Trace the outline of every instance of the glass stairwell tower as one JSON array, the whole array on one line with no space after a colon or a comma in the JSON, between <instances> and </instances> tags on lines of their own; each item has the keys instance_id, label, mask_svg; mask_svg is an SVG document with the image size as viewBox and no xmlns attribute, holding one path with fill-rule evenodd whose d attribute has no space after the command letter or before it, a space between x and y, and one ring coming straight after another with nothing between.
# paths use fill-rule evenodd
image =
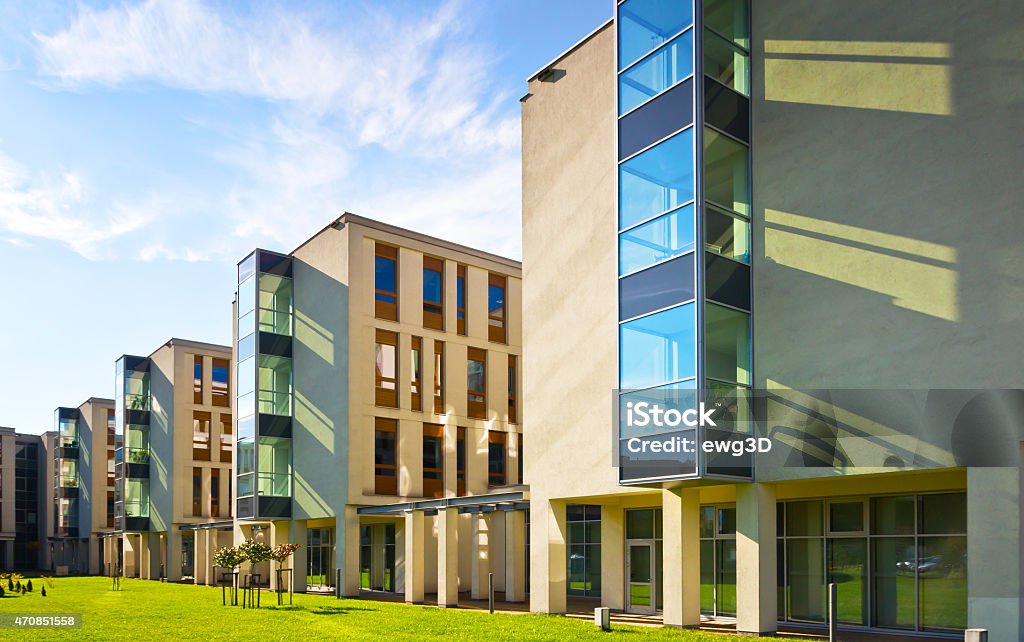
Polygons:
<instances>
[{"instance_id":1,"label":"glass stairwell tower","mask_svg":"<svg viewBox=\"0 0 1024 642\"><path fill-rule=\"evenodd\" d=\"M619 388L621 405L626 397L670 400L712 396L729 400L729 430L742 433L752 430L745 410L752 381L751 218L749 0L625 0L616 4L618 219ZM721 468L698 451L692 462L660 467L621 465L620 483L655 483L683 478L723 476L749 478L753 472L749 466ZM632 436L620 425L620 443Z\"/></svg>"}]
</instances>

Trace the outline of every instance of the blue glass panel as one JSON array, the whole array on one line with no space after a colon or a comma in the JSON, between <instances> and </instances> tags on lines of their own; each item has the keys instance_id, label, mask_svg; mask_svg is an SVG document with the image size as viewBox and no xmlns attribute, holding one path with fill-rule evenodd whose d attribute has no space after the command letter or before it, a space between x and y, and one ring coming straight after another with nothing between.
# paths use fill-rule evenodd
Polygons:
<instances>
[{"instance_id":1,"label":"blue glass panel","mask_svg":"<svg viewBox=\"0 0 1024 642\"><path fill-rule=\"evenodd\" d=\"M236 376L238 395L240 396L249 393L254 392L256 388L256 374L255 361L247 360L237 364L237 378Z\"/></svg>"},{"instance_id":2,"label":"blue glass panel","mask_svg":"<svg viewBox=\"0 0 1024 642\"><path fill-rule=\"evenodd\" d=\"M496 316L503 316L504 302L505 291L503 287L490 285L488 287L488 306L489 314Z\"/></svg>"},{"instance_id":3,"label":"blue glass panel","mask_svg":"<svg viewBox=\"0 0 1024 642\"><path fill-rule=\"evenodd\" d=\"M457 308L458 306L457 317L461 320L464 316L464 310L466 306L465 301L465 278L461 277L457 277Z\"/></svg>"},{"instance_id":4,"label":"blue glass panel","mask_svg":"<svg viewBox=\"0 0 1024 642\"><path fill-rule=\"evenodd\" d=\"M644 388L696 376L696 308L694 302L624 323L620 327L620 389Z\"/></svg>"},{"instance_id":5,"label":"blue glass panel","mask_svg":"<svg viewBox=\"0 0 1024 642\"><path fill-rule=\"evenodd\" d=\"M620 234L619 257L619 271L620 275L640 269L691 250L695 247L694 206L691 204Z\"/></svg>"},{"instance_id":6,"label":"blue glass panel","mask_svg":"<svg viewBox=\"0 0 1024 642\"><path fill-rule=\"evenodd\" d=\"M255 334L250 334L239 339L238 344L238 358L241 362L251 357L255 354Z\"/></svg>"},{"instance_id":7,"label":"blue glass panel","mask_svg":"<svg viewBox=\"0 0 1024 642\"><path fill-rule=\"evenodd\" d=\"M439 271L428 269L423 269L423 297L424 301L438 304L442 304L442 276Z\"/></svg>"},{"instance_id":8,"label":"blue glass panel","mask_svg":"<svg viewBox=\"0 0 1024 642\"><path fill-rule=\"evenodd\" d=\"M376 300L383 301L389 303L395 303L395 296L381 293L381 291L393 293L397 291L396 261L387 257L375 256L375 289L378 291L376 295Z\"/></svg>"},{"instance_id":9,"label":"blue glass panel","mask_svg":"<svg viewBox=\"0 0 1024 642\"><path fill-rule=\"evenodd\" d=\"M654 99L642 105L619 119L619 160L624 159L681 130L694 122L693 79L689 78L669 89Z\"/></svg>"},{"instance_id":10,"label":"blue glass panel","mask_svg":"<svg viewBox=\"0 0 1024 642\"><path fill-rule=\"evenodd\" d=\"M618 56L620 70L657 47L693 23L693 5L689 0L628 0L619 6L618 21L619 49Z\"/></svg>"},{"instance_id":11,"label":"blue glass panel","mask_svg":"<svg viewBox=\"0 0 1024 642\"><path fill-rule=\"evenodd\" d=\"M692 127L619 165L619 189L620 193L619 214L620 229L626 228L694 199L693 132Z\"/></svg>"},{"instance_id":12,"label":"blue glass panel","mask_svg":"<svg viewBox=\"0 0 1024 642\"><path fill-rule=\"evenodd\" d=\"M255 309L256 301L256 278L250 278L238 286L238 296L237 313L240 318L247 313Z\"/></svg>"},{"instance_id":13,"label":"blue glass panel","mask_svg":"<svg viewBox=\"0 0 1024 642\"><path fill-rule=\"evenodd\" d=\"M256 268L256 252L255 251L238 264L238 278L237 282L241 283L255 274Z\"/></svg>"},{"instance_id":14,"label":"blue glass panel","mask_svg":"<svg viewBox=\"0 0 1024 642\"><path fill-rule=\"evenodd\" d=\"M695 254L691 253L621 278L619 282L619 294L620 320L636 317L657 310L665 308L693 299L695 295Z\"/></svg>"},{"instance_id":15,"label":"blue glass panel","mask_svg":"<svg viewBox=\"0 0 1024 642\"><path fill-rule=\"evenodd\" d=\"M658 94L693 73L693 30L683 33L619 76L619 114L624 113Z\"/></svg>"}]
</instances>

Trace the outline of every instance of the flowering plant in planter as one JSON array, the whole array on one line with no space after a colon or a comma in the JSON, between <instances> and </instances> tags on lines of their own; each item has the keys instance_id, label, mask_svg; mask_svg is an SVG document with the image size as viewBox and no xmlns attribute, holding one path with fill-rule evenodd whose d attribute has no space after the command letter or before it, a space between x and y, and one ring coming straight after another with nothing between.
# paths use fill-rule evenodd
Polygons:
<instances>
[{"instance_id":1,"label":"flowering plant in planter","mask_svg":"<svg viewBox=\"0 0 1024 642\"><path fill-rule=\"evenodd\" d=\"M277 568L281 569L294 552L300 548L300 544L290 543L285 543L273 548L271 552L271 557L277 564Z\"/></svg>"}]
</instances>

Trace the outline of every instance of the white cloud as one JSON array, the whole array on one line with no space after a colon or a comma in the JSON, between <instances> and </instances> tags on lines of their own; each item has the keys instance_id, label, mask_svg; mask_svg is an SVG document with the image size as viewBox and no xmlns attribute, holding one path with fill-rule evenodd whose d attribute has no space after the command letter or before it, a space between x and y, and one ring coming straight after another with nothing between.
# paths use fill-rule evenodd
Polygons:
<instances>
[{"instance_id":1,"label":"white cloud","mask_svg":"<svg viewBox=\"0 0 1024 642\"><path fill-rule=\"evenodd\" d=\"M23 245L27 242L24 237L34 237L60 242L84 257L93 259L101 257L108 242L143 227L150 221L146 214L115 204L107 214L89 215L90 198L79 176L73 172L63 172L59 176L33 175L10 157L0 154L0 230L17 235L8 241L16 245Z\"/></svg>"},{"instance_id":2,"label":"white cloud","mask_svg":"<svg viewBox=\"0 0 1024 642\"><path fill-rule=\"evenodd\" d=\"M197 0L147 0L142 3L97 9L81 6L64 31L36 36L38 70L60 89L73 90L96 85L116 89L141 83L154 83L189 92L234 94L262 101L271 112L264 123L204 124L217 130L209 139L233 141L198 151L233 169L235 176L209 194L182 202L168 194L151 198L197 208L193 215L163 220L158 237L135 255L142 259L194 260L240 253L253 245L287 250L346 209L456 241L519 255L518 102L494 89L494 50L472 38L473 5L451 0L428 12L415 5L389 11L372 4L345 5L343 16L330 16L288 6L238 13ZM208 217L219 242L207 249L184 250L197 216Z\"/></svg>"}]
</instances>

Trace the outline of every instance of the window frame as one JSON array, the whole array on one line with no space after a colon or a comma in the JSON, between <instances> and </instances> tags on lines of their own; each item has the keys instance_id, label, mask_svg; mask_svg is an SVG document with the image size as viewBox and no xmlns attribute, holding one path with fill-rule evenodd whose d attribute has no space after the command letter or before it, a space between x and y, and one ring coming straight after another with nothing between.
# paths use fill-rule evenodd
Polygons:
<instances>
[{"instance_id":1,"label":"window frame","mask_svg":"<svg viewBox=\"0 0 1024 642\"><path fill-rule=\"evenodd\" d=\"M469 347L467 353L467 376L466 380L467 400L467 417L475 419L487 419L487 388L488 384L487 361L487 350ZM481 389L470 388L471 377L470 368L471 363L481 363L482 383Z\"/></svg>"},{"instance_id":2,"label":"window frame","mask_svg":"<svg viewBox=\"0 0 1024 642\"><path fill-rule=\"evenodd\" d=\"M375 394L374 398L376 406L399 408L398 388L400 376L400 365L398 355L400 337L398 333L377 328L375 332L375 345L374 380ZM385 377L381 371L382 365L377 363L377 354L387 352L381 349L383 345L391 348L394 377ZM390 389L386 384L390 384Z\"/></svg>"},{"instance_id":3,"label":"window frame","mask_svg":"<svg viewBox=\"0 0 1024 642\"><path fill-rule=\"evenodd\" d=\"M507 276L489 273L488 278L487 312L488 316L488 340L496 343L507 344L508 297ZM491 295L491 288L501 288L502 303L499 314L493 314L494 310L499 309L492 306Z\"/></svg>"},{"instance_id":4,"label":"window frame","mask_svg":"<svg viewBox=\"0 0 1024 642\"><path fill-rule=\"evenodd\" d=\"M422 300L423 312L423 327L444 332L445 292L445 260L429 256L423 255L423 289ZM427 271L437 273L440 283L440 301L428 301L426 293L427 277Z\"/></svg>"},{"instance_id":5,"label":"window frame","mask_svg":"<svg viewBox=\"0 0 1024 642\"><path fill-rule=\"evenodd\" d=\"M374 493L378 495L398 495L398 477L399 445L398 420L380 417L374 417L374 450L373 454L374 476ZM386 433L393 434L393 464L378 463L378 435ZM393 474L379 474L383 470L390 470Z\"/></svg>"},{"instance_id":6,"label":"window frame","mask_svg":"<svg viewBox=\"0 0 1024 642\"><path fill-rule=\"evenodd\" d=\"M397 322L399 318L398 308L399 304L400 276L399 269L399 253L397 247L375 241L374 256L374 292L375 316L378 318ZM394 282L392 290L385 290L381 288L377 278L377 259L388 260L393 263ZM387 301L386 297L394 298L393 302Z\"/></svg>"}]
</instances>

